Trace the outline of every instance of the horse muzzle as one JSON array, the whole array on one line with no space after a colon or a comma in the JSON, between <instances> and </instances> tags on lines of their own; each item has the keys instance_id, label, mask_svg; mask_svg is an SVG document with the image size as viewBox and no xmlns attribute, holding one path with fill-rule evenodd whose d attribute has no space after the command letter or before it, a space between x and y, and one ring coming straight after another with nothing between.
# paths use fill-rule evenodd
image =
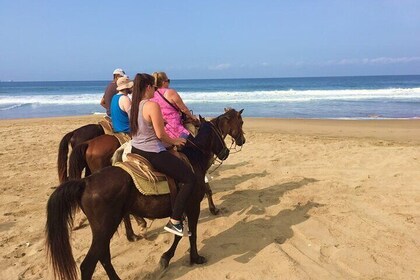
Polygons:
<instances>
[{"instance_id":1,"label":"horse muzzle","mask_svg":"<svg viewBox=\"0 0 420 280\"><path fill-rule=\"evenodd\" d=\"M245 144L246 140L244 136L242 135L240 136L236 138L235 137L235 141L236 145L241 146Z\"/></svg>"},{"instance_id":2,"label":"horse muzzle","mask_svg":"<svg viewBox=\"0 0 420 280\"><path fill-rule=\"evenodd\" d=\"M224 147L217 155L217 156L220 160L224 160L228 158L230 151L227 147Z\"/></svg>"}]
</instances>

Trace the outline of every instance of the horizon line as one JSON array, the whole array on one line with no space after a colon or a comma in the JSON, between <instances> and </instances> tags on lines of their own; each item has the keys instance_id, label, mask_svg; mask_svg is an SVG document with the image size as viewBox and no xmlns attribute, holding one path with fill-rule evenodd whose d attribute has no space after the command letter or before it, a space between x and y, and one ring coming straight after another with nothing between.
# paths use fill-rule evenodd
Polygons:
<instances>
[{"instance_id":1,"label":"horizon line","mask_svg":"<svg viewBox=\"0 0 420 280\"><path fill-rule=\"evenodd\" d=\"M187 78L177 79L175 78L170 80L176 81L175 80L179 81L184 80L230 80L253 79L288 79L311 78L334 78L357 77L370 77L393 76L420 76L420 74L396 74L398 75L390 74L376 74L372 75L352 75L320 76L295 76L273 77L252 77L230 78ZM111 80L15 80L11 79L9 80L0 80L0 83L24 82L93 82L112 81Z\"/></svg>"}]
</instances>

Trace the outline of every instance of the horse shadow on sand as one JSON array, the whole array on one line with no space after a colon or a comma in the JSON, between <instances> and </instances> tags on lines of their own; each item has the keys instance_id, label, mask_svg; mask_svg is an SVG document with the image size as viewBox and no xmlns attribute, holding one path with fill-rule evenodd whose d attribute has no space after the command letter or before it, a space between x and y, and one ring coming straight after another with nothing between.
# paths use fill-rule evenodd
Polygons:
<instances>
[{"instance_id":1,"label":"horse shadow on sand","mask_svg":"<svg viewBox=\"0 0 420 280\"><path fill-rule=\"evenodd\" d=\"M245 174L243 175L235 175L228 177L215 179L210 181L210 185L213 192L213 193L217 193L218 190L222 190L225 191L229 190L234 189L236 185L238 185L247 181L258 177L263 178L270 174L268 172L264 170L265 171Z\"/></svg>"},{"instance_id":2,"label":"horse shadow on sand","mask_svg":"<svg viewBox=\"0 0 420 280\"><path fill-rule=\"evenodd\" d=\"M297 204L291 209L285 209L279 212L275 215L264 215L266 208L278 204L285 192L302 187L306 185L318 181L314 179L306 178L298 182L291 182L258 190L239 190L231 194L224 196L226 205L232 212L244 213L245 210L247 215L261 214L261 218L253 219L246 217L227 229L207 238L202 241L203 246L199 250L200 254L208 258L208 262L205 266L210 266L226 258L233 256L237 256L235 260L241 263L247 263L251 260L263 249L272 244L283 244L294 235L292 226L302 223L310 218L309 211L313 208L319 207L324 205L309 201L305 204ZM147 275L144 279L175 279L187 273L191 270L198 268L198 266L188 266L189 258L187 255L172 264L164 271L156 271ZM209 216L208 219L215 219L215 216ZM238 196L244 196L239 199Z\"/></svg>"},{"instance_id":3,"label":"horse shadow on sand","mask_svg":"<svg viewBox=\"0 0 420 280\"><path fill-rule=\"evenodd\" d=\"M226 185L230 185L229 189L234 189L235 185L245 182L254 178L260 177L263 178L268 174L265 170L264 172L247 174L242 176L234 176L220 180L225 183L225 182L230 180L235 182L235 184L226 184ZM146 233L146 240L152 241L156 239L163 231L163 229L148 229ZM221 213L225 213L232 212L232 210L227 208L228 206L225 207L223 203L220 207ZM205 202L206 198L203 198L201 210L203 215L203 209L207 210L205 206L206 205L208 206L207 202ZM121 224L117 232L118 235L124 235L124 229ZM257 190L251 191L253 190L248 190L251 197L255 196L255 192L259 192ZM148 226L152 225L152 220L146 219ZM131 218L131 222L135 225L137 224L134 218ZM223 197L228 201L230 194ZM229 190L223 187L224 183L221 188L225 191ZM277 188L282 188L282 185L273 187ZM138 231L138 225L133 227ZM212 217L207 217L206 220ZM202 218L200 221L204 221ZM87 224L83 226L84 228ZM237 206L233 204L235 207Z\"/></svg>"},{"instance_id":4,"label":"horse shadow on sand","mask_svg":"<svg viewBox=\"0 0 420 280\"><path fill-rule=\"evenodd\" d=\"M227 163L220 165L220 167L219 168L217 163L210 167L208 173L214 176L219 176L221 172L223 172L227 170L234 169L241 167L243 167L249 164L249 161L241 161L241 162L234 164L227 164Z\"/></svg>"},{"instance_id":5,"label":"horse shadow on sand","mask_svg":"<svg viewBox=\"0 0 420 280\"><path fill-rule=\"evenodd\" d=\"M311 178L304 178L299 181L283 183L284 184L278 184L262 189L253 189L237 190L229 194L223 196L218 200L222 202L217 205L222 215L229 213L239 212L241 215L245 210L247 215L253 214L256 215L261 215L265 213L265 208L278 204L285 193L304 186L311 183L317 182L318 180ZM213 217L206 217L199 222L203 222ZM261 173L259 177L264 177L266 173ZM250 176L255 179L255 173Z\"/></svg>"}]
</instances>

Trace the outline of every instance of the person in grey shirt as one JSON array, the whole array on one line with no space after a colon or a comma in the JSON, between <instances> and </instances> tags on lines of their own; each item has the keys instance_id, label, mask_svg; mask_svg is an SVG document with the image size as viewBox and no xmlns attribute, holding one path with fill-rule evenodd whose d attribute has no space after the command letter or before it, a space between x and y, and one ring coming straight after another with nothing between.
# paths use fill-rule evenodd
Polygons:
<instances>
[{"instance_id":1,"label":"person in grey shirt","mask_svg":"<svg viewBox=\"0 0 420 280\"><path fill-rule=\"evenodd\" d=\"M118 92L117 88L117 84L116 81L121 77L125 76L125 72L120 68L118 68L113 71L113 81L108 85L102 98L100 102L100 105L104 107L106 110L106 115L111 116L110 108L112 97Z\"/></svg>"}]
</instances>

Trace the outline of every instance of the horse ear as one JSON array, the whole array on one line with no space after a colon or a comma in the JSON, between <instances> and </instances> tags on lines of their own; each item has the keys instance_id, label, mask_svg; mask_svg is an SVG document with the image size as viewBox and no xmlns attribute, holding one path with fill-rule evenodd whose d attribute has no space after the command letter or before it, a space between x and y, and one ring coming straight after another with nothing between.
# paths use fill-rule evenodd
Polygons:
<instances>
[{"instance_id":1,"label":"horse ear","mask_svg":"<svg viewBox=\"0 0 420 280\"><path fill-rule=\"evenodd\" d=\"M245 109L241 109L239 112L239 115L241 115L244 110Z\"/></svg>"},{"instance_id":2,"label":"horse ear","mask_svg":"<svg viewBox=\"0 0 420 280\"><path fill-rule=\"evenodd\" d=\"M224 111L225 113L230 110L228 108L224 108Z\"/></svg>"},{"instance_id":3,"label":"horse ear","mask_svg":"<svg viewBox=\"0 0 420 280\"><path fill-rule=\"evenodd\" d=\"M200 123L204 123L206 121L200 114L199 117Z\"/></svg>"}]
</instances>

